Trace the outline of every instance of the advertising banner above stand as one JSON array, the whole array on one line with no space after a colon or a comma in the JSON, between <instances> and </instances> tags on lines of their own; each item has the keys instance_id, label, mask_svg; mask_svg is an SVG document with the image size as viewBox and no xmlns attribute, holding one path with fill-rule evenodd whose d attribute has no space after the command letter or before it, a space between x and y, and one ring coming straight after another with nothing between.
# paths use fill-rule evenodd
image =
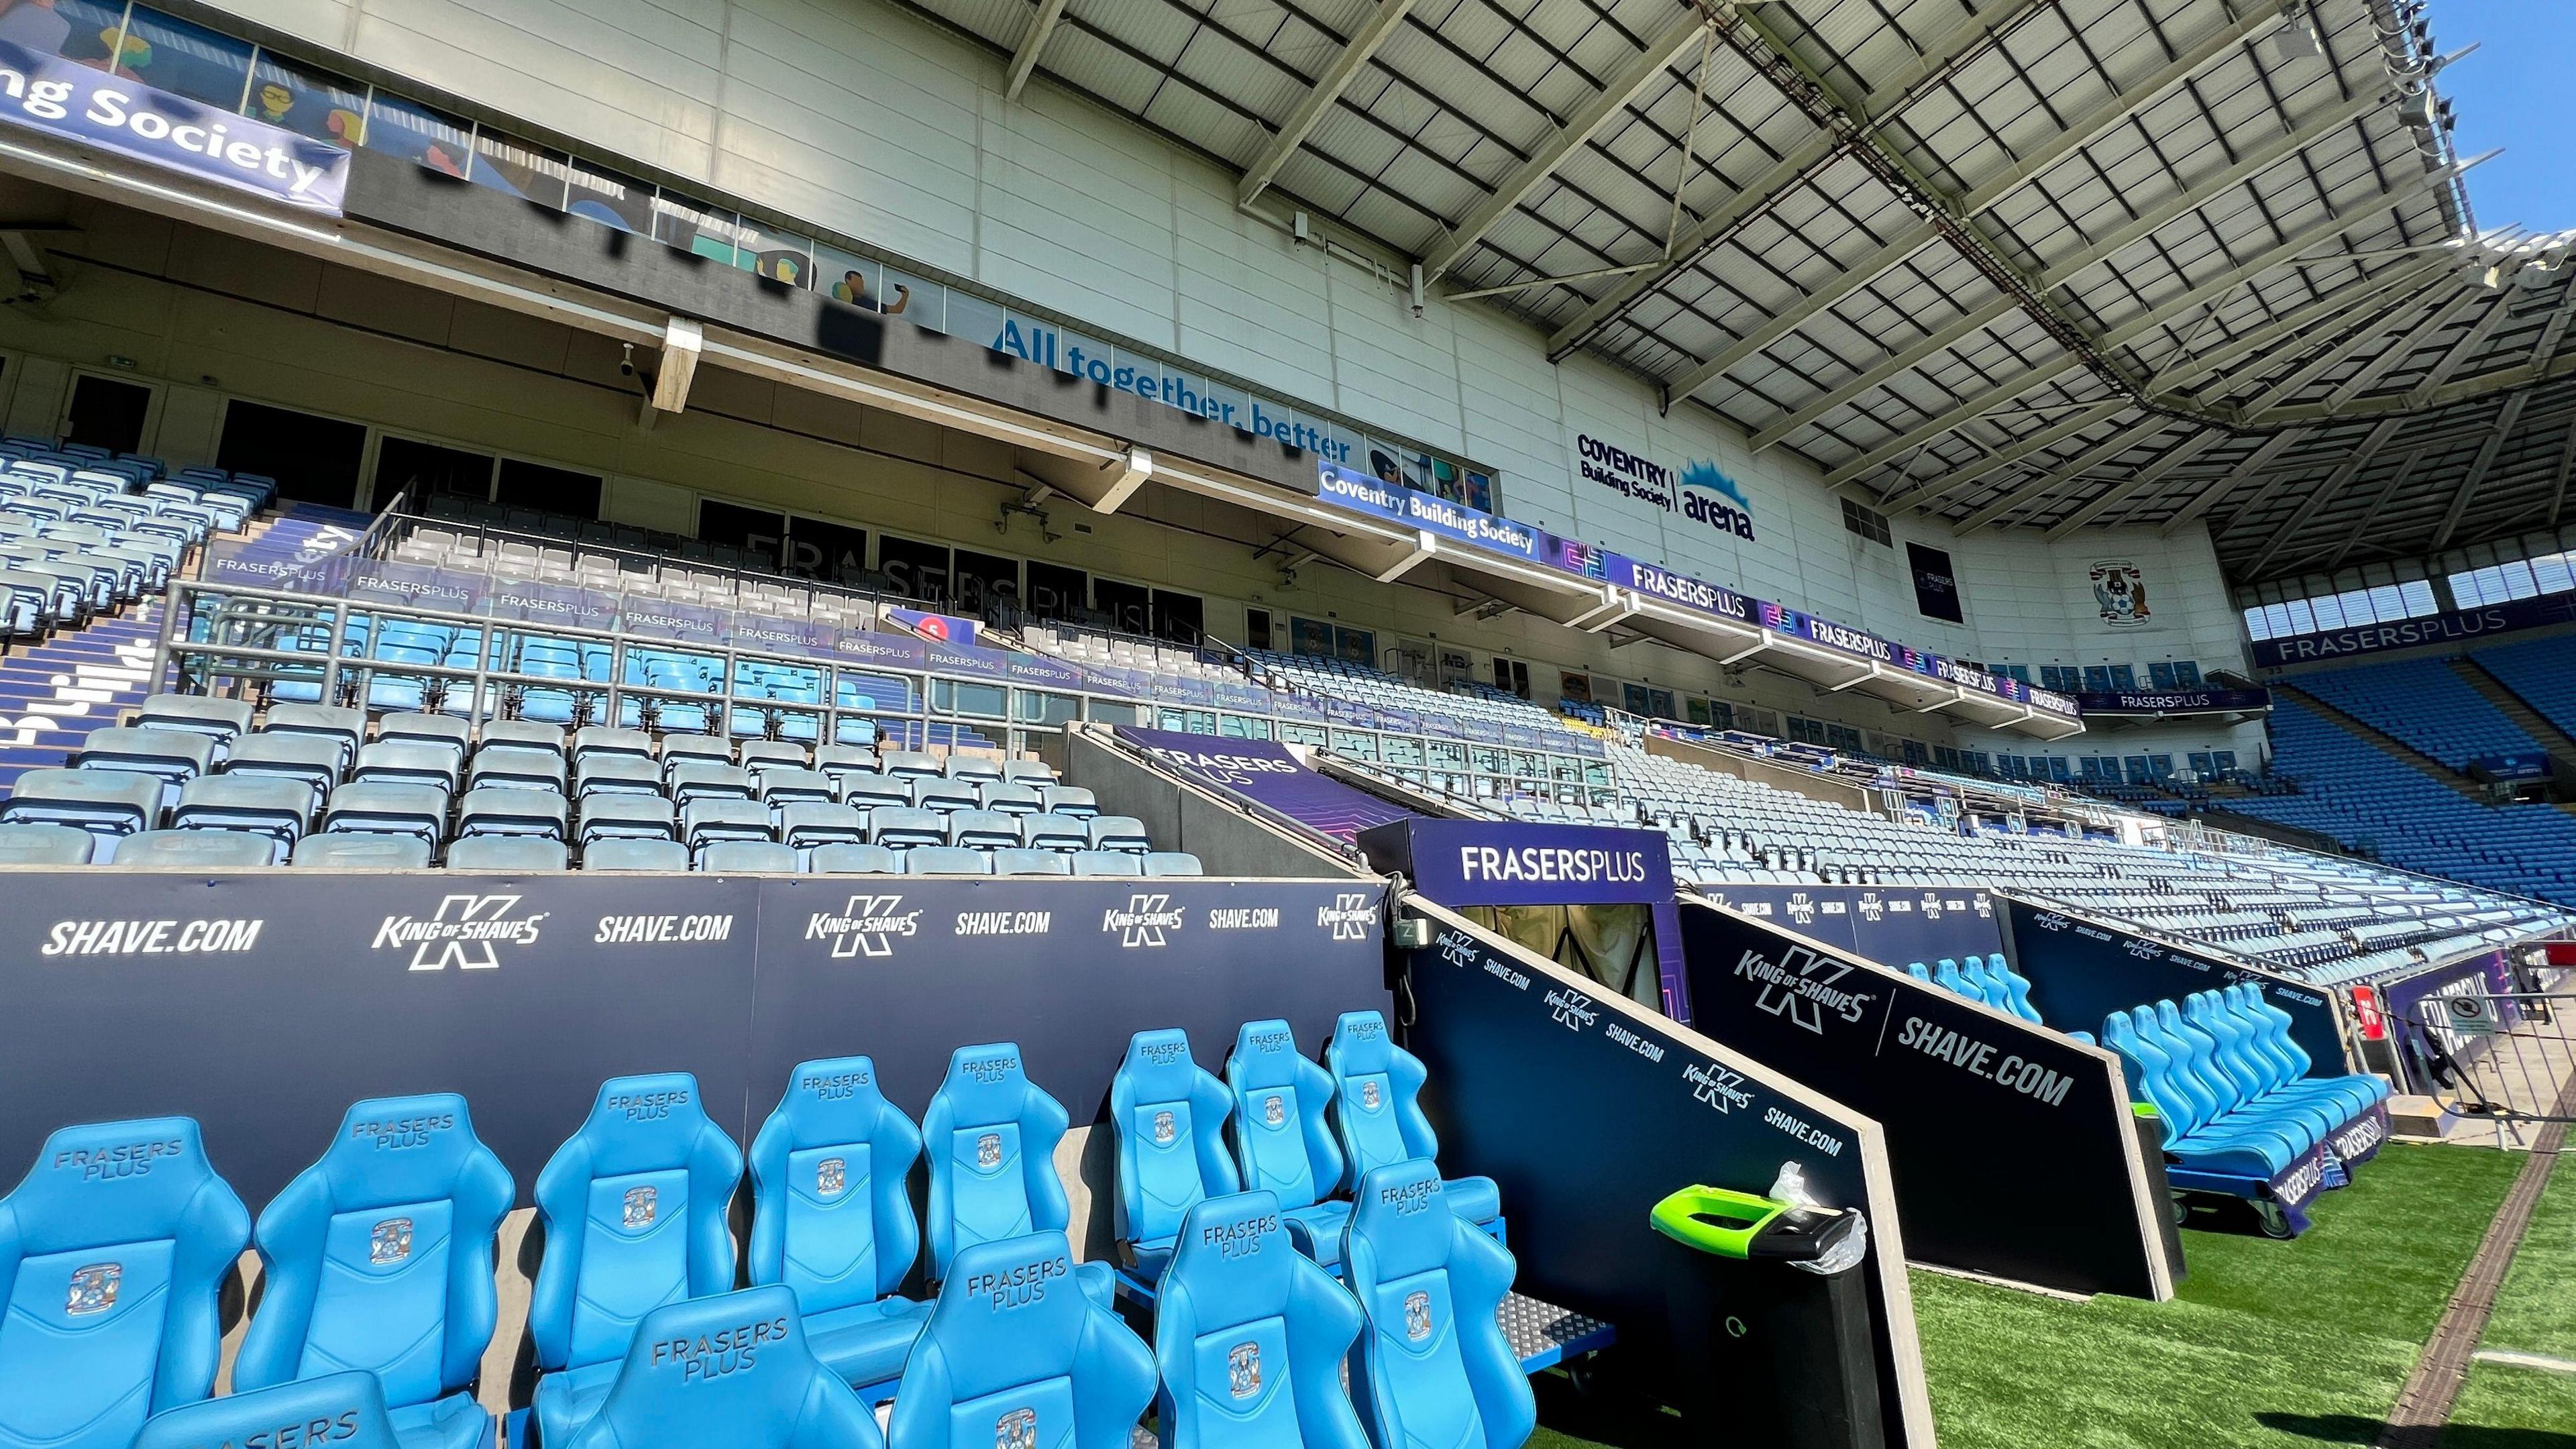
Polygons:
<instances>
[{"instance_id":1,"label":"advertising banner above stand","mask_svg":"<svg viewBox=\"0 0 2576 1449\"><path fill-rule=\"evenodd\" d=\"M351 153L285 129L169 93L81 63L0 40L0 121L91 145L302 210L334 216L343 212Z\"/></svg>"}]
</instances>

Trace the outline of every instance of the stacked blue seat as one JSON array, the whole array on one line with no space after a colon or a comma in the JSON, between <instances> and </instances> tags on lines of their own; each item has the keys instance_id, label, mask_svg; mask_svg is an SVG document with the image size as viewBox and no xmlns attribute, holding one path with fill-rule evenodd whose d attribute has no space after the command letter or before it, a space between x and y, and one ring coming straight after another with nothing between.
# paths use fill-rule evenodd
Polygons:
<instances>
[{"instance_id":1,"label":"stacked blue seat","mask_svg":"<svg viewBox=\"0 0 2576 1449\"><path fill-rule=\"evenodd\" d=\"M1916 980L1942 988L2034 1024L2043 1024L2041 1014L2029 999L2030 981L2012 969L2002 953L1981 956L1971 954L1961 959L1941 958L1935 968L1920 962L1908 963L1907 972Z\"/></svg>"},{"instance_id":2,"label":"stacked blue seat","mask_svg":"<svg viewBox=\"0 0 2576 1449\"><path fill-rule=\"evenodd\" d=\"M2191 996L2181 1007L2168 999L2110 1015L2104 1022L2100 1043L2120 1055L2135 1099L2153 1107L2163 1123L2171 1177L2176 1187L2246 1198L2265 1210L2267 1227L2288 1234L2304 1229L2303 1205L2334 1178L2376 1154L2386 1137L2388 1087L2376 1078L2359 1075L2309 1077L2311 1060L2289 1035L2290 1019L2248 982Z\"/></svg>"},{"instance_id":3,"label":"stacked blue seat","mask_svg":"<svg viewBox=\"0 0 2576 1449\"><path fill-rule=\"evenodd\" d=\"M2288 682L2457 770L2484 756L2540 753L2540 745L2458 674L2448 659L2420 658L2297 675Z\"/></svg>"}]
</instances>

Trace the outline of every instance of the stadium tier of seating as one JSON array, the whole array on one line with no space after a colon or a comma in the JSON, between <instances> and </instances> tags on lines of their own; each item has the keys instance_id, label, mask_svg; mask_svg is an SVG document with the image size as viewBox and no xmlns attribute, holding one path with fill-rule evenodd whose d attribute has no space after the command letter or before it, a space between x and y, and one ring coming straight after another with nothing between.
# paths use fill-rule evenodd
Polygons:
<instances>
[{"instance_id":1,"label":"stadium tier of seating","mask_svg":"<svg viewBox=\"0 0 2576 1449\"><path fill-rule=\"evenodd\" d=\"M209 469L188 469L169 477L159 460L13 437L0 440L0 644L73 627L162 590L192 548L216 532L236 529L275 495L273 480Z\"/></svg>"},{"instance_id":2,"label":"stadium tier of seating","mask_svg":"<svg viewBox=\"0 0 2576 1449\"><path fill-rule=\"evenodd\" d=\"M840 628L872 628L878 613L873 597L781 575L742 572L616 548L424 525L407 531L389 545L386 556L396 561L515 579L559 581L609 593L687 605L753 611L773 618L801 618Z\"/></svg>"},{"instance_id":3,"label":"stadium tier of seating","mask_svg":"<svg viewBox=\"0 0 2576 1449\"><path fill-rule=\"evenodd\" d=\"M2561 731L2576 736L2576 640L2556 637L2499 645L2473 652L2469 658L2507 688L2512 694Z\"/></svg>"},{"instance_id":4,"label":"stadium tier of seating","mask_svg":"<svg viewBox=\"0 0 2576 1449\"><path fill-rule=\"evenodd\" d=\"M1667 835L1677 880L1685 885L1840 883L2002 889L2053 900L2141 931L2217 948L2321 985L2387 974L2576 924L2576 917L2534 901L2396 873L2366 864L2236 838L2223 850L2141 847L2089 836L2015 832L1870 813L1625 745L1612 746L1620 794L1611 804L1517 796L1499 804L1514 819L1658 828Z\"/></svg>"},{"instance_id":5,"label":"stadium tier of seating","mask_svg":"<svg viewBox=\"0 0 2576 1449\"><path fill-rule=\"evenodd\" d=\"M2455 769L2465 769L2475 759L2500 755L2538 753L2539 744L2459 675L2447 659L2421 658L2296 675L2286 682Z\"/></svg>"},{"instance_id":6,"label":"stadium tier of seating","mask_svg":"<svg viewBox=\"0 0 2576 1449\"><path fill-rule=\"evenodd\" d=\"M1568 731L1565 720L1541 707L1504 692L1469 682L1462 687L1444 690L1426 688L1379 669L1342 660L1273 651L1248 651L1245 657L1254 674L1272 686L1382 708L1393 708L1427 716L1462 718L1500 725L1522 726L1554 736Z\"/></svg>"},{"instance_id":7,"label":"stadium tier of seating","mask_svg":"<svg viewBox=\"0 0 2576 1449\"><path fill-rule=\"evenodd\" d=\"M2546 804L2490 805L2473 800L2290 698L2276 701L2271 721L2275 772L2296 782L2297 793L2232 800L2231 810L2320 834L2383 860L2449 879L2576 905L2576 818Z\"/></svg>"},{"instance_id":8,"label":"stadium tier of seating","mask_svg":"<svg viewBox=\"0 0 2576 1449\"><path fill-rule=\"evenodd\" d=\"M1515 1423L1507 1445L1529 1432L1531 1390L1499 1320L1514 1264L1433 1162L1427 1129L1393 1131L1421 1084L1420 1064L1385 1043L1382 1017L1347 1015L1285 1129L1320 1143L1295 1209L1270 1186L1271 1086L1212 1089L1180 1031L1140 1033L1120 1073L1120 1264L1130 1298L1156 1318L1159 1355L1134 1339L1116 1311L1112 1264L1072 1259L1068 1200L1056 1160L1068 1114L1024 1076L1016 1044L961 1047L918 1129L881 1094L868 1056L803 1062L752 1143L746 1290L739 1293L734 1209L746 1162L686 1072L613 1078L536 1179L542 1242L527 1310L535 1442L596 1448L766 1442L761 1404L792 1428L824 1402L844 1436L811 1449L877 1442L866 1402L890 1400L893 1444L950 1447L957 1412L1001 1443L1122 1449L1161 1383L1164 1444L1327 1443L1360 1449L1367 1437L1296 1438L1300 1426L1449 1422ZM0 1266L28 1331L0 1335L7 1427L70 1425L37 1441L68 1449L262 1442L215 1427L324 1401L360 1411L330 1442L366 1449L478 1449L495 1429L473 1390L498 1319L493 1243L514 1196L510 1173L478 1139L465 1097L439 1092L353 1104L326 1152L253 1218L209 1163L197 1123L181 1116L59 1129L0 1211ZM218 1303L245 1247L256 1243L264 1274L223 1400L212 1399L222 1350ZM1247 1024L1236 1052L1296 1052L1286 1022ZM148 1172L91 1169L140 1142L153 1148ZM727 1392L674 1405L665 1396L674 1378ZM1314 1255L1329 1206L1334 1273ZM909 1188L917 1166L928 1179L926 1223ZM1358 1355L1346 1391L1340 1361L1365 1331ZM919 1261L925 1298L900 1294ZM775 1391L741 1389L775 1372Z\"/></svg>"},{"instance_id":9,"label":"stadium tier of seating","mask_svg":"<svg viewBox=\"0 0 2576 1449\"><path fill-rule=\"evenodd\" d=\"M1194 856L1157 850L1135 818L1100 814L1090 791L1063 784L1040 762L961 752L946 754L669 734L596 726L572 731L526 719L471 722L450 715L395 713L371 724L363 710L275 703L260 717L248 701L168 694L147 698L132 725L95 730L68 769L30 771L0 806L0 860L27 864L420 868L439 861L452 868L523 871L610 870L1120 876L1201 874Z\"/></svg>"}]
</instances>

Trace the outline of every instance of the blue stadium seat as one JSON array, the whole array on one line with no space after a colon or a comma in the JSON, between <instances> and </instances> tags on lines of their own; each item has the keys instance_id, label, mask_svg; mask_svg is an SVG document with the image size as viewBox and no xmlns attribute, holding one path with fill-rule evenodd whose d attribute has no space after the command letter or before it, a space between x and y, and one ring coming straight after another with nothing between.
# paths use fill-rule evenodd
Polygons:
<instances>
[{"instance_id":1,"label":"blue stadium seat","mask_svg":"<svg viewBox=\"0 0 2576 1449\"><path fill-rule=\"evenodd\" d=\"M2105 1020L2100 1043L2121 1057L2132 1093L2156 1108L2166 1125L2166 1149L2195 1169L2253 1179L2268 1179L2288 1167L2315 1142L2313 1131L2273 1120L2229 1116L2190 1071L2184 1049L2164 1039L2152 1008L2141 1007L2132 1012L2112 1012Z\"/></svg>"},{"instance_id":2,"label":"blue stadium seat","mask_svg":"<svg viewBox=\"0 0 2576 1449\"><path fill-rule=\"evenodd\" d=\"M1143 863L1143 873L1149 877L1199 877L1206 873L1199 857L1192 853L1157 851L1146 854Z\"/></svg>"},{"instance_id":3,"label":"blue stadium seat","mask_svg":"<svg viewBox=\"0 0 2576 1449\"><path fill-rule=\"evenodd\" d=\"M1202 1201L1239 1192L1241 1180L1224 1144L1223 1127L1233 1102L1223 1083L1194 1064L1186 1032L1176 1028L1135 1033L1111 1085L1110 1114L1117 1145L1115 1233L1139 1279L1153 1285L1170 1259L1183 1217Z\"/></svg>"},{"instance_id":4,"label":"blue stadium seat","mask_svg":"<svg viewBox=\"0 0 2576 1449\"><path fill-rule=\"evenodd\" d=\"M432 852L429 842L415 837L384 835L325 834L309 836L297 843L289 861L294 867L348 870L413 870L429 868Z\"/></svg>"},{"instance_id":5,"label":"blue stadium seat","mask_svg":"<svg viewBox=\"0 0 2576 1449\"><path fill-rule=\"evenodd\" d=\"M791 847L774 841L726 839L710 843L700 853L697 868L704 872L732 874L796 874L804 871L804 859Z\"/></svg>"},{"instance_id":6,"label":"blue stadium seat","mask_svg":"<svg viewBox=\"0 0 2576 1449\"><path fill-rule=\"evenodd\" d=\"M1407 1162L1436 1160L1438 1140L1418 1101L1428 1073L1420 1060L1396 1045L1382 1015L1374 1010L1340 1015L1326 1050L1326 1067L1333 1080L1333 1123L1353 1180L1380 1168ZM1443 1195L1453 1210L1472 1223L1489 1224L1502 1217L1498 1185L1488 1177L1473 1177L1445 1181Z\"/></svg>"},{"instance_id":7,"label":"blue stadium seat","mask_svg":"<svg viewBox=\"0 0 2576 1449\"><path fill-rule=\"evenodd\" d=\"M260 1215L255 1239L263 1264L263 1293L232 1370L236 1393L362 1369L377 1379L402 1449L472 1449L489 1441L494 1426L471 1392L498 1316L492 1268L494 1236L515 1199L516 1185L497 1157L477 1140L465 1098L444 1093L361 1101L350 1107L325 1155L289 1183Z\"/></svg>"},{"instance_id":8,"label":"blue stadium seat","mask_svg":"<svg viewBox=\"0 0 2576 1449\"><path fill-rule=\"evenodd\" d=\"M1419 1161L1373 1171L1363 1178L1346 1234L1346 1276L1368 1322L1352 1381L1364 1420L1378 1445L1437 1445L1453 1449L1519 1449L1536 1427L1536 1407L1529 1380L1496 1317L1516 1273L1514 1259L1499 1243L1446 1209L1435 1167Z\"/></svg>"},{"instance_id":9,"label":"blue stadium seat","mask_svg":"<svg viewBox=\"0 0 2576 1449\"><path fill-rule=\"evenodd\" d=\"M259 1389L236 1388L233 1393L174 1408L154 1415L132 1440L132 1449L208 1449L212 1447L285 1449L283 1442L307 1449L410 1449L410 1441L399 1438L387 1411L378 1377L363 1371L343 1371ZM321 1434L304 1434L307 1425L327 1425Z\"/></svg>"},{"instance_id":10,"label":"blue stadium seat","mask_svg":"<svg viewBox=\"0 0 2576 1449\"><path fill-rule=\"evenodd\" d=\"M670 802L657 793L650 794L619 791L604 791L585 796L580 802L578 835L586 849L594 841L613 840L678 841L677 816Z\"/></svg>"},{"instance_id":11,"label":"blue stadium seat","mask_svg":"<svg viewBox=\"0 0 2576 1449\"><path fill-rule=\"evenodd\" d=\"M82 830L94 839L94 860L109 862L120 839L155 827L160 818L165 787L153 776L117 770L95 769L32 769L19 776L8 799L0 800L0 823L59 825Z\"/></svg>"},{"instance_id":12,"label":"blue stadium seat","mask_svg":"<svg viewBox=\"0 0 2576 1449\"><path fill-rule=\"evenodd\" d=\"M1088 822L1078 817L1062 814L1041 814L1023 818L1022 831L1027 848L1069 853L1089 850Z\"/></svg>"},{"instance_id":13,"label":"blue stadium seat","mask_svg":"<svg viewBox=\"0 0 2576 1449\"><path fill-rule=\"evenodd\" d=\"M757 1133L749 1157L755 1203L746 1266L752 1284L783 1284L794 1292L806 1338L818 1360L855 1388L891 1387L928 1316L930 1306L901 1297L899 1290L919 1254L920 1232L906 1184L923 1145L919 1131L880 1092L872 1059L861 1056L805 1062L794 1068L788 1092Z\"/></svg>"},{"instance_id":14,"label":"blue stadium seat","mask_svg":"<svg viewBox=\"0 0 2576 1449\"><path fill-rule=\"evenodd\" d=\"M280 856L276 842L266 837L220 830L170 830L143 831L119 842L115 864L128 867L201 870L257 868L275 864Z\"/></svg>"},{"instance_id":15,"label":"blue stadium seat","mask_svg":"<svg viewBox=\"0 0 2576 1449\"><path fill-rule=\"evenodd\" d=\"M0 1280L10 1295L0 1326L0 1444L12 1449L127 1449L149 1414L206 1398L212 1391L220 1352L219 1293L251 1235L248 1212L204 1156L197 1123L183 1117L69 1126L49 1136L28 1174L0 1205Z\"/></svg>"},{"instance_id":16,"label":"blue stadium seat","mask_svg":"<svg viewBox=\"0 0 2576 1449\"><path fill-rule=\"evenodd\" d=\"M1080 1275L1062 1231L1048 1230L962 1248L896 1394L889 1441L909 1449L1130 1449L1137 1422L1155 1396L1157 1373L1152 1353L1105 1304L1073 1286Z\"/></svg>"},{"instance_id":17,"label":"blue stadium seat","mask_svg":"<svg viewBox=\"0 0 2576 1449\"><path fill-rule=\"evenodd\" d=\"M901 874L903 869L903 856L882 846L867 844L828 844L815 847L810 858L809 869L813 874Z\"/></svg>"},{"instance_id":18,"label":"blue stadium seat","mask_svg":"<svg viewBox=\"0 0 2576 1449\"><path fill-rule=\"evenodd\" d=\"M1018 1045L1006 1042L957 1048L922 1123L929 1180L928 1210L929 1282L945 1282L958 1255L975 1246L1037 1232L1064 1232L1071 1210L1053 1158L1069 1124L1065 1108L1027 1079ZM1086 1262L1074 1270L1084 1289L1106 1306L1114 1297L1114 1274L1107 1263Z\"/></svg>"},{"instance_id":19,"label":"blue stadium seat","mask_svg":"<svg viewBox=\"0 0 2576 1449\"><path fill-rule=\"evenodd\" d=\"M885 1438L865 1405L811 1353L789 1289L771 1285L668 1305L645 1316L598 1411L572 1441L572 1449L831 1449L884 1449Z\"/></svg>"},{"instance_id":20,"label":"blue stadium seat","mask_svg":"<svg viewBox=\"0 0 2576 1449\"><path fill-rule=\"evenodd\" d=\"M544 1249L529 1305L529 1326L539 1378L532 1403L541 1443L560 1449L599 1406L643 1316L666 1303L727 1291L734 1284L735 1254L726 1211L743 1172L740 1150L706 1115L695 1078L686 1072L613 1078L602 1084L586 1122L549 1160L536 1181L535 1200L545 1230Z\"/></svg>"},{"instance_id":21,"label":"blue stadium seat","mask_svg":"<svg viewBox=\"0 0 2576 1449\"><path fill-rule=\"evenodd\" d=\"M67 826L39 824L0 825L0 865L68 866L89 864L97 844L87 832Z\"/></svg>"},{"instance_id":22,"label":"blue stadium seat","mask_svg":"<svg viewBox=\"0 0 2576 1449\"><path fill-rule=\"evenodd\" d=\"M499 835L478 835L456 840L448 850L446 865L451 870L537 874L561 872L570 869L569 849L562 841L531 836Z\"/></svg>"},{"instance_id":23,"label":"blue stadium seat","mask_svg":"<svg viewBox=\"0 0 2576 1449\"><path fill-rule=\"evenodd\" d=\"M1073 875L1079 877L1122 878L1140 878L1145 874L1142 855L1122 851L1100 850L1080 850L1069 856Z\"/></svg>"},{"instance_id":24,"label":"blue stadium seat","mask_svg":"<svg viewBox=\"0 0 2576 1449\"><path fill-rule=\"evenodd\" d=\"M613 837L597 841L584 847L582 867L585 871L617 873L676 873L688 871L690 864L686 848L674 840L645 838Z\"/></svg>"},{"instance_id":25,"label":"blue stadium seat","mask_svg":"<svg viewBox=\"0 0 2576 1449\"><path fill-rule=\"evenodd\" d=\"M1332 1200L1345 1177L1345 1161L1327 1119L1335 1084L1326 1069L1300 1055L1289 1023L1274 1019L1242 1025L1224 1072L1235 1102L1231 1123L1239 1171L1245 1188L1275 1193L1297 1247L1328 1267L1339 1263L1342 1234L1351 1204Z\"/></svg>"},{"instance_id":26,"label":"blue stadium seat","mask_svg":"<svg viewBox=\"0 0 2576 1449\"><path fill-rule=\"evenodd\" d=\"M1342 1379L1343 1362L1364 1323L1358 1304L1331 1274L1294 1248L1281 1224L1277 1198L1258 1191L1208 1199L1190 1209L1179 1228L1180 1245L1163 1280L1155 1320L1155 1352L1161 1380L1156 1419L1160 1449L1234 1449L1238 1446L1285 1446L1289 1449L1368 1449L1368 1440Z\"/></svg>"},{"instance_id":27,"label":"blue stadium seat","mask_svg":"<svg viewBox=\"0 0 2576 1449\"><path fill-rule=\"evenodd\" d=\"M904 872L911 875L956 875L979 876L992 874L992 860L989 852L960 846L920 846L904 852Z\"/></svg>"},{"instance_id":28,"label":"blue stadium seat","mask_svg":"<svg viewBox=\"0 0 2576 1449\"><path fill-rule=\"evenodd\" d=\"M993 874L1000 875L1068 876L1072 874L1072 863L1068 856L1053 851L1029 849L998 849L990 852Z\"/></svg>"},{"instance_id":29,"label":"blue stadium seat","mask_svg":"<svg viewBox=\"0 0 2576 1449\"><path fill-rule=\"evenodd\" d=\"M2000 989L2006 999L2001 1007L2021 1019L2036 1024L2044 1024L2041 1014L2029 998L2031 982L2013 969L2002 954L1989 954L1985 960L1987 978L1991 989Z\"/></svg>"}]
</instances>

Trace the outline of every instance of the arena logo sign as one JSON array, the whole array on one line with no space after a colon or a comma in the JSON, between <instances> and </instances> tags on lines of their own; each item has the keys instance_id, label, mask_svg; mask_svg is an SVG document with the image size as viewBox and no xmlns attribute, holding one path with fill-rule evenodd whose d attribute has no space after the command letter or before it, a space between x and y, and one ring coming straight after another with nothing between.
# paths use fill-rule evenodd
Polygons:
<instances>
[{"instance_id":1,"label":"arena logo sign","mask_svg":"<svg viewBox=\"0 0 2576 1449\"><path fill-rule=\"evenodd\" d=\"M1586 480L1747 542L1756 541L1751 502L1740 484L1709 460L1691 459L1677 469L1584 432L1576 437L1580 473Z\"/></svg>"}]
</instances>

